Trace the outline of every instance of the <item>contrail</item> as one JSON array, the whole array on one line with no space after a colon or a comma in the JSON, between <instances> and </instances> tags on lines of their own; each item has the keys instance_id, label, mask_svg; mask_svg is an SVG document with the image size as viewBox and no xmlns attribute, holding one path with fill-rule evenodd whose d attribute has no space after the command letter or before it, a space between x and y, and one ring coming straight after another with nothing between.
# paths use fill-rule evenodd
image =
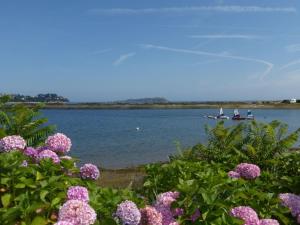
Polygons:
<instances>
[{"instance_id":1,"label":"contrail","mask_svg":"<svg viewBox=\"0 0 300 225\"><path fill-rule=\"evenodd\" d=\"M105 8L95 8L88 10L89 13L97 15L137 15L154 14L183 13L194 13L209 12L232 13L272 13L276 12L281 13L293 13L297 12L297 9L293 7L271 7L249 6L231 5L225 6L195 6L179 7L157 8Z\"/></svg>"},{"instance_id":2,"label":"contrail","mask_svg":"<svg viewBox=\"0 0 300 225\"><path fill-rule=\"evenodd\" d=\"M174 52L181 53L191 54L198 55L202 55L216 57L233 59L245 61L254 62L262 64L267 66L267 67L261 75L259 80L263 80L271 71L274 66L274 64L270 62L263 60L254 58L250 58L246 57L233 55L221 54L213 53L209 52L192 50L184 49L171 48L169 47L155 45L149 44L143 44L142 46L145 48L149 48L161 50Z\"/></svg>"},{"instance_id":3,"label":"contrail","mask_svg":"<svg viewBox=\"0 0 300 225\"><path fill-rule=\"evenodd\" d=\"M294 65L300 64L300 59L296 60L295 60L288 63L280 67L280 71L281 70L285 69Z\"/></svg>"},{"instance_id":4,"label":"contrail","mask_svg":"<svg viewBox=\"0 0 300 225\"><path fill-rule=\"evenodd\" d=\"M135 52L131 52L131 53L124 54L119 56L119 58L113 62L114 67L115 66L118 66L119 65L125 61L129 58L135 56L136 54Z\"/></svg>"}]
</instances>

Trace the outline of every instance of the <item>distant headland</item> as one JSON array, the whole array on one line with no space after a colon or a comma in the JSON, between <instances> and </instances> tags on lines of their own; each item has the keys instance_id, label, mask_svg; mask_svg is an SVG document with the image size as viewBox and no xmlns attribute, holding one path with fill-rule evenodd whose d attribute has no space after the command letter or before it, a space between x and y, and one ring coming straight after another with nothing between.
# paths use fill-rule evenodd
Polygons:
<instances>
[{"instance_id":1,"label":"distant headland","mask_svg":"<svg viewBox=\"0 0 300 225\"><path fill-rule=\"evenodd\" d=\"M39 94L35 96L27 96L19 94L11 95L11 103L25 103L26 105L33 106L39 103L44 103L43 109L194 109L217 108L221 107L226 108L255 109L300 109L300 100L294 99L277 100L253 101L170 101L163 97L143 98L120 100L108 102L70 102L68 98L63 97L56 94L46 94Z\"/></svg>"},{"instance_id":2,"label":"distant headland","mask_svg":"<svg viewBox=\"0 0 300 225\"><path fill-rule=\"evenodd\" d=\"M47 93L45 94L39 94L35 96L26 95L18 94L0 94L0 96L6 95L10 96L10 102L15 102L34 103L64 103L69 102L69 99L66 98L53 93Z\"/></svg>"}]
</instances>

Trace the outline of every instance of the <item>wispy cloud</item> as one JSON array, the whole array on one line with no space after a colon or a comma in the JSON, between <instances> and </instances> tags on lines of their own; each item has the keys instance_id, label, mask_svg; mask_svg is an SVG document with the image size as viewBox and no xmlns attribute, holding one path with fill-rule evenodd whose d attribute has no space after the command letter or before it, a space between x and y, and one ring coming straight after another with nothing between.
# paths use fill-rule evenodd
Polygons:
<instances>
[{"instance_id":1,"label":"wispy cloud","mask_svg":"<svg viewBox=\"0 0 300 225\"><path fill-rule=\"evenodd\" d=\"M264 38L261 36L253 35L235 34L215 34L211 35L188 35L187 37L191 38L200 39L259 39Z\"/></svg>"},{"instance_id":2,"label":"wispy cloud","mask_svg":"<svg viewBox=\"0 0 300 225\"><path fill-rule=\"evenodd\" d=\"M133 8L112 8L102 9L104 8L90 9L88 12L92 14L101 15L138 15L142 14L173 13L196 13L205 11L210 12L236 13L245 13L243 12L252 13L258 13L263 12L267 13L271 12L292 13L297 12L296 8L292 7L272 7L250 6L243 6L235 5L227 6L223 5L221 6L199 6L179 7L157 8L137 8L139 9Z\"/></svg>"},{"instance_id":3,"label":"wispy cloud","mask_svg":"<svg viewBox=\"0 0 300 225\"><path fill-rule=\"evenodd\" d=\"M200 65L204 65L214 63L222 61L223 60L217 59L213 60L208 60L194 63L193 65L199 66Z\"/></svg>"},{"instance_id":4,"label":"wispy cloud","mask_svg":"<svg viewBox=\"0 0 300 225\"><path fill-rule=\"evenodd\" d=\"M91 54L96 55L105 53L110 52L113 50L111 49L101 49L103 50L98 50L91 53Z\"/></svg>"},{"instance_id":5,"label":"wispy cloud","mask_svg":"<svg viewBox=\"0 0 300 225\"><path fill-rule=\"evenodd\" d=\"M214 53L210 52L193 50L183 49L173 48L162 46L155 45L149 44L143 44L142 47L149 49L156 49L166 51L181 53L188 54L198 55L202 55L214 57L224 58L240 60L245 61L253 62L265 65L267 67L266 68L260 76L260 80L262 80L266 77L265 76L269 74L274 66L274 64L270 62L263 60L254 58L250 58L241 56L232 55L221 53Z\"/></svg>"},{"instance_id":6,"label":"wispy cloud","mask_svg":"<svg viewBox=\"0 0 300 225\"><path fill-rule=\"evenodd\" d=\"M114 64L112 65L117 66L121 64L125 61L131 57L135 56L136 54L135 52L131 52L131 53L124 54L119 56L119 58L112 63Z\"/></svg>"},{"instance_id":7,"label":"wispy cloud","mask_svg":"<svg viewBox=\"0 0 300 225\"><path fill-rule=\"evenodd\" d=\"M290 67L296 65L300 64L300 59L295 60L288 62L290 63L285 64L279 68L281 69L279 70L282 70Z\"/></svg>"},{"instance_id":8,"label":"wispy cloud","mask_svg":"<svg viewBox=\"0 0 300 225\"><path fill-rule=\"evenodd\" d=\"M289 52L296 52L300 51L300 44L292 44L285 47L285 49Z\"/></svg>"}]
</instances>

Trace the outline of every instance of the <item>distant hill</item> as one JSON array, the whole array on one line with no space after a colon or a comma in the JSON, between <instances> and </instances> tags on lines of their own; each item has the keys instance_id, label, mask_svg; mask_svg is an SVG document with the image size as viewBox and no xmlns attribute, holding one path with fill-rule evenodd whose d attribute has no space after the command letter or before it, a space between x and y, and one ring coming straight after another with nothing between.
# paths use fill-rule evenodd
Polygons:
<instances>
[{"instance_id":1,"label":"distant hill","mask_svg":"<svg viewBox=\"0 0 300 225\"><path fill-rule=\"evenodd\" d=\"M119 104L163 104L168 103L170 102L166 99L161 97L155 97L153 98L147 98L131 99L123 100L119 101L115 101L114 103Z\"/></svg>"}]
</instances>

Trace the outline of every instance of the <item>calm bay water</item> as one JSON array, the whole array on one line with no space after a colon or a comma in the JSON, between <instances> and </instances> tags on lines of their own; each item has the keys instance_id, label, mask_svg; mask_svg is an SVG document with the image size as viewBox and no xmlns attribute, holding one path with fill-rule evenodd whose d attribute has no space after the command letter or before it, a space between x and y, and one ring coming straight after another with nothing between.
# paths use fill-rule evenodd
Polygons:
<instances>
[{"instance_id":1,"label":"calm bay water","mask_svg":"<svg viewBox=\"0 0 300 225\"><path fill-rule=\"evenodd\" d=\"M120 168L152 162L157 161L164 161L168 159L168 155L176 153L177 151L175 142L179 142L182 147L192 146L197 143L205 141L204 127L205 123L214 126L217 121L208 119L203 117L204 115L217 114L219 110L213 109L183 109L161 110L148 110L43 110L44 115L49 118L49 124L57 124L57 130L69 136L72 140L72 145L71 155L81 158L81 162L92 162L102 167L111 168ZM300 127L300 110L260 109L251 110L255 116L256 120L267 122L274 120L279 120L288 124L290 130L294 130ZM224 114L231 116L233 109L225 109ZM228 120L224 122L229 125L239 123L236 121ZM245 115L247 110L240 110L241 114ZM136 130L137 126L141 130Z\"/></svg>"}]
</instances>

